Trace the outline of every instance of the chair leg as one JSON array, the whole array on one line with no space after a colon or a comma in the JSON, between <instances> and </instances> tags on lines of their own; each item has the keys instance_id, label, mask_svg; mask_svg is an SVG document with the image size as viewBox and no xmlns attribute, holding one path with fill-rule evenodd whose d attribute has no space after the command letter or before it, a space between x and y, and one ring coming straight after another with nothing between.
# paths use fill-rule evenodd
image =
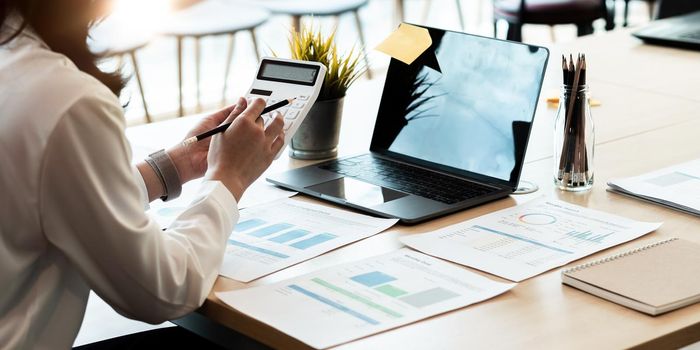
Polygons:
<instances>
[{"instance_id":1,"label":"chair leg","mask_svg":"<svg viewBox=\"0 0 700 350\"><path fill-rule=\"evenodd\" d=\"M182 46L183 41L183 37L179 36L177 38L177 55L178 77L179 99L179 105L178 116L181 117L184 115L183 92L183 44Z\"/></svg>"},{"instance_id":2,"label":"chair leg","mask_svg":"<svg viewBox=\"0 0 700 350\"><path fill-rule=\"evenodd\" d=\"M225 69L223 87L221 104L222 106L226 105L228 84L228 79L229 79L231 63L233 56L235 40L235 33L231 33L229 36L229 45L226 57Z\"/></svg>"},{"instance_id":3,"label":"chair leg","mask_svg":"<svg viewBox=\"0 0 700 350\"><path fill-rule=\"evenodd\" d=\"M615 29L615 17L616 11L615 6L616 1L614 0L610 1L606 0L602 0L601 3L603 7L605 23L605 30L608 31Z\"/></svg>"},{"instance_id":4,"label":"chair leg","mask_svg":"<svg viewBox=\"0 0 700 350\"><path fill-rule=\"evenodd\" d=\"M363 32L363 29L360 16L358 10L354 10L353 12L360 41L362 48L361 48L365 63L367 68L366 73L368 79L372 79L372 74L369 59L366 48L365 40Z\"/></svg>"},{"instance_id":5,"label":"chair leg","mask_svg":"<svg viewBox=\"0 0 700 350\"><path fill-rule=\"evenodd\" d=\"M493 24L493 36L494 38L498 38L498 20L494 19Z\"/></svg>"},{"instance_id":6,"label":"chair leg","mask_svg":"<svg viewBox=\"0 0 700 350\"><path fill-rule=\"evenodd\" d=\"M339 26L340 22L340 16L336 15L331 17L333 17L333 27L336 31Z\"/></svg>"},{"instance_id":7,"label":"chair leg","mask_svg":"<svg viewBox=\"0 0 700 350\"><path fill-rule=\"evenodd\" d=\"M552 43L556 42L556 38L555 29L553 25L549 25L550 38Z\"/></svg>"},{"instance_id":8,"label":"chair leg","mask_svg":"<svg viewBox=\"0 0 700 350\"><path fill-rule=\"evenodd\" d=\"M260 53L257 41L257 38L255 33L255 29L253 28L254 29L250 29L249 32L251 36L254 50L255 56L257 60L258 64L260 61Z\"/></svg>"},{"instance_id":9,"label":"chair leg","mask_svg":"<svg viewBox=\"0 0 700 350\"><path fill-rule=\"evenodd\" d=\"M629 4L629 0L624 0L623 17L623 27L627 27L628 25Z\"/></svg>"},{"instance_id":10,"label":"chair leg","mask_svg":"<svg viewBox=\"0 0 700 350\"><path fill-rule=\"evenodd\" d=\"M581 23L577 24L577 35L580 36L588 35L593 34L594 30L592 21L587 23Z\"/></svg>"},{"instance_id":11,"label":"chair leg","mask_svg":"<svg viewBox=\"0 0 700 350\"><path fill-rule=\"evenodd\" d=\"M508 40L521 42L522 40L522 25L519 23L512 23L508 22L507 25L508 25L506 39Z\"/></svg>"},{"instance_id":12,"label":"chair leg","mask_svg":"<svg viewBox=\"0 0 700 350\"><path fill-rule=\"evenodd\" d=\"M202 108L200 87L201 75L201 55L200 38L195 36L195 73L196 95L196 111L201 113Z\"/></svg>"},{"instance_id":13,"label":"chair leg","mask_svg":"<svg viewBox=\"0 0 700 350\"><path fill-rule=\"evenodd\" d=\"M297 32L300 32L301 30L301 16L295 16L292 16L292 29Z\"/></svg>"},{"instance_id":14,"label":"chair leg","mask_svg":"<svg viewBox=\"0 0 700 350\"><path fill-rule=\"evenodd\" d=\"M403 22L405 18L404 7L404 0L395 0L395 17L399 23Z\"/></svg>"},{"instance_id":15,"label":"chair leg","mask_svg":"<svg viewBox=\"0 0 700 350\"><path fill-rule=\"evenodd\" d=\"M465 21L463 12L461 4L461 0L455 0L456 7L460 25L462 30L464 31L466 29L465 26Z\"/></svg>"},{"instance_id":16,"label":"chair leg","mask_svg":"<svg viewBox=\"0 0 700 350\"><path fill-rule=\"evenodd\" d=\"M143 85L141 77L140 70L138 65L136 56L135 51L130 51L129 53L133 67L134 73L143 105L144 111L145 116L147 123L151 123L152 119L148 110L146 99L145 97Z\"/></svg>"}]
</instances>

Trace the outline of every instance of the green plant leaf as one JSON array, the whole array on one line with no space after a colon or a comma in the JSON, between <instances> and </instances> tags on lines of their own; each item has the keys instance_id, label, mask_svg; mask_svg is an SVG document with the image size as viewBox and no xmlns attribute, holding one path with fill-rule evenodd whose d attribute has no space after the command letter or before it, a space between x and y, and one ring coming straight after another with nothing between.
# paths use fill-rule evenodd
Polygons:
<instances>
[{"instance_id":1,"label":"green plant leaf","mask_svg":"<svg viewBox=\"0 0 700 350\"><path fill-rule=\"evenodd\" d=\"M320 27L314 28L313 23L309 25L304 25L296 32L293 28L290 33L289 44L292 59L319 62L324 64L327 70L318 100L325 100L339 98L345 96L347 90L367 69L367 65L360 65L361 60L364 59L363 50L359 50L354 46L347 55L340 55L335 41L336 33L335 29L325 38Z\"/></svg>"}]
</instances>

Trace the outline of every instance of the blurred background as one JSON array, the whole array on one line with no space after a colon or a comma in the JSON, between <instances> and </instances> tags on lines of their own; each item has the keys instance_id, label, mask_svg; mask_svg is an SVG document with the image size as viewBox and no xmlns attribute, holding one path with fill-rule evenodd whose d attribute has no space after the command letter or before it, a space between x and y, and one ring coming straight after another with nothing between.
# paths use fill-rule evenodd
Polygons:
<instances>
[{"instance_id":1,"label":"blurred background","mask_svg":"<svg viewBox=\"0 0 700 350\"><path fill-rule=\"evenodd\" d=\"M605 6L609 19L603 14L593 21L593 36L608 29L619 30L627 22L629 26L642 25L651 19L654 4L649 0L380 0L114 0L113 13L93 30L91 44L94 51L107 53L102 65L107 69L121 66L130 79L122 97L129 126L215 109L245 93L251 82L257 67L258 57L276 54L282 57L289 57L287 42L290 30L301 22L319 27L325 32L337 31L337 43L342 50L350 50L353 46L366 48L372 79L383 79L389 58L372 49L395 29L402 18L406 22L502 38L520 39L524 42L548 46L556 42L564 42L575 39L580 32L575 24L523 24L519 38L508 28L513 16L522 15L521 6L533 11L544 9L547 22L557 23L581 6ZM371 76L365 75L350 89L357 89Z\"/></svg>"}]
</instances>

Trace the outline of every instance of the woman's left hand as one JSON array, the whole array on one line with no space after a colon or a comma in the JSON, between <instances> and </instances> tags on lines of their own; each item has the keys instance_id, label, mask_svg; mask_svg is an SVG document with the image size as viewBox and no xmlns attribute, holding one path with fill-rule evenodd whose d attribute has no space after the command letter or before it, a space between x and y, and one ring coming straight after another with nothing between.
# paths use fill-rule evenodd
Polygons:
<instances>
[{"instance_id":1,"label":"woman's left hand","mask_svg":"<svg viewBox=\"0 0 700 350\"><path fill-rule=\"evenodd\" d=\"M179 144L166 151L173 161L183 184L189 181L203 176L207 169L207 158L211 137L185 146ZM216 127L223 123L230 114L237 116L247 108L247 101L243 98L239 98L238 102L203 118L184 138L188 138L200 134Z\"/></svg>"}]
</instances>

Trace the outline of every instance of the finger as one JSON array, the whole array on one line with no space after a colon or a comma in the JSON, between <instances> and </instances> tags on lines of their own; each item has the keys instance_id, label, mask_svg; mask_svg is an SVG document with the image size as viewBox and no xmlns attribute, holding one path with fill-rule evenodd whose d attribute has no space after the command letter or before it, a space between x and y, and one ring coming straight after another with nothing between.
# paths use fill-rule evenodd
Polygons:
<instances>
[{"instance_id":1,"label":"finger","mask_svg":"<svg viewBox=\"0 0 700 350\"><path fill-rule=\"evenodd\" d=\"M256 124L262 128L264 128L264 119L260 116L258 116L255 121Z\"/></svg>"},{"instance_id":2,"label":"finger","mask_svg":"<svg viewBox=\"0 0 700 350\"><path fill-rule=\"evenodd\" d=\"M231 122L247 108L247 100L240 96L237 102L230 111L227 115L226 120L225 118L224 122Z\"/></svg>"},{"instance_id":3,"label":"finger","mask_svg":"<svg viewBox=\"0 0 700 350\"><path fill-rule=\"evenodd\" d=\"M249 104L245 110L241 115L243 117L251 121L251 122L255 122L257 118L261 115L262 111L265 107L265 101L259 98L256 98Z\"/></svg>"},{"instance_id":4,"label":"finger","mask_svg":"<svg viewBox=\"0 0 700 350\"><path fill-rule=\"evenodd\" d=\"M219 124L223 123L233 110L237 107L237 103L234 103L234 104L227 106L212 114L210 116L211 119L218 124Z\"/></svg>"},{"instance_id":5,"label":"finger","mask_svg":"<svg viewBox=\"0 0 700 350\"><path fill-rule=\"evenodd\" d=\"M278 137L279 138L275 139L271 145L271 151L273 156L277 154L281 149L284 145L284 140L285 136L284 132L281 132Z\"/></svg>"},{"instance_id":6,"label":"finger","mask_svg":"<svg viewBox=\"0 0 700 350\"><path fill-rule=\"evenodd\" d=\"M268 126L266 130L265 129L265 134L268 139L269 140L273 140L277 137L278 137L281 132L283 129L284 125L284 121L282 116L278 113L275 114L277 114L275 118Z\"/></svg>"}]
</instances>

